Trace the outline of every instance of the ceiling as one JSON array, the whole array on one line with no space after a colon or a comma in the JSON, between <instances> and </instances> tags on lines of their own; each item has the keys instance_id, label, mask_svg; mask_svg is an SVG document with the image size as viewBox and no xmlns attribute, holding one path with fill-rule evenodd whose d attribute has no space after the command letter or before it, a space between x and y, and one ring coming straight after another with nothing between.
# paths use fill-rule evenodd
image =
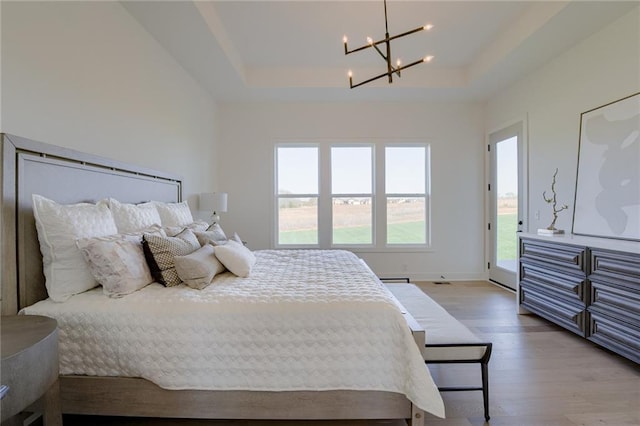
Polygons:
<instances>
[{"instance_id":1,"label":"ceiling","mask_svg":"<svg viewBox=\"0 0 640 426\"><path fill-rule=\"evenodd\" d=\"M367 35L376 40L384 38L384 9L382 0L333 1L321 0L274 1L270 0L246 1L121 1L128 12L218 101L349 101L482 100L528 74L638 5L636 1L430 1L388 0L387 7L390 36L432 23L433 29L391 41L392 58L400 58L406 64L432 54L433 61L407 69L390 84L384 79L350 90L347 71L352 69L355 83L385 72L387 64L372 48L345 56L342 38L348 36L350 49L366 44Z\"/></svg>"}]
</instances>

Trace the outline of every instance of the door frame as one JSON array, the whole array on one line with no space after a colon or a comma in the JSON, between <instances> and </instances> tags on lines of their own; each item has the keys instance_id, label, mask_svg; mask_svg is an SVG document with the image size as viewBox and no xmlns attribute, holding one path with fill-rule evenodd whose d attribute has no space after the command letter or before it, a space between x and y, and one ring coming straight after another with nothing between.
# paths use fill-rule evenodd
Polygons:
<instances>
[{"instance_id":1,"label":"door frame","mask_svg":"<svg viewBox=\"0 0 640 426\"><path fill-rule=\"evenodd\" d=\"M529 232L529 185L528 162L528 117L525 113L525 116L517 117L491 129L485 134L485 146L489 147L491 144L490 137L494 134L519 124L521 127L521 139L518 152L519 170L518 200L519 208L519 218L522 222L520 229L523 232ZM492 157L493 153L487 148L485 152L485 225L485 275L487 280L490 280L490 264L492 259L493 245L492 231L488 228L491 223L495 206L492 205L492 194L489 190L489 186L492 182L493 177L492 162ZM504 287L516 291L518 287L517 279L519 275L516 270L516 281L513 288L509 287ZM491 281L502 286L502 284Z\"/></svg>"}]
</instances>

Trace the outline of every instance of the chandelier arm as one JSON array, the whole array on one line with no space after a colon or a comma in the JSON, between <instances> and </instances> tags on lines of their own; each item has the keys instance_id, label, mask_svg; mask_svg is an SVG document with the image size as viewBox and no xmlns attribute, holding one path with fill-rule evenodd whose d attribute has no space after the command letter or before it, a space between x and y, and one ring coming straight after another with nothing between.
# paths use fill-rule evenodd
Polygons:
<instances>
[{"instance_id":1,"label":"chandelier arm","mask_svg":"<svg viewBox=\"0 0 640 426\"><path fill-rule=\"evenodd\" d=\"M352 81L352 77L349 78L350 82L350 88L352 89L371 82L384 77L388 77L389 75L394 73L398 73L403 70L415 66L425 61L422 59L400 67L395 68L392 72L386 72L378 75L369 79L363 81L354 85Z\"/></svg>"},{"instance_id":2,"label":"chandelier arm","mask_svg":"<svg viewBox=\"0 0 640 426\"><path fill-rule=\"evenodd\" d=\"M377 43L383 43L381 42L390 41L399 38L425 30L424 26L422 26L406 32L389 37L386 39L379 42Z\"/></svg>"},{"instance_id":3,"label":"chandelier arm","mask_svg":"<svg viewBox=\"0 0 640 426\"><path fill-rule=\"evenodd\" d=\"M409 35L417 32L424 31L424 27L419 27L412 30L393 36L376 41L373 42L352 50L348 50L346 42L344 45L345 47L345 55L346 55L367 49L372 47L376 47L377 45L385 43L389 41Z\"/></svg>"},{"instance_id":4,"label":"chandelier arm","mask_svg":"<svg viewBox=\"0 0 640 426\"><path fill-rule=\"evenodd\" d=\"M372 45L378 44L381 42L376 42L372 44L367 44L355 49L351 50L347 50L347 45L345 42L345 55L349 55L349 54L361 51L372 47Z\"/></svg>"},{"instance_id":5,"label":"chandelier arm","mask_svg":"<svg viewBox=\"0 0 640 426\"><path fill-rule=\"evenodd\" d=\"M389 61L389 56L387 56L377 47L379 46L373 45L374 48L380 55L385 61Z\"/></svg>"},{"instance_id":6,"label":"chandelier arm","mask_svg":"<svg viewBox=\"0 0 640 426\"><path fill-rule=\"evenodd\" d=\"M352 89L357 87L363 85L381 78L389 76L387 72L381 74L356 84L352 84L352 80L350 77L350 88Z\"/></svg>"},{"instance_id":7,"label":"chandelier arm","mask_svg":"<svg viewBox=\"0 0 640 426\"><path fill-rule=\"evenodd\" d=\"M409 64L396 68L395 67L395 72L399 74L402 70L409 68L424 62L424 59L420 59Z\"/></svg>"}]
</instances>

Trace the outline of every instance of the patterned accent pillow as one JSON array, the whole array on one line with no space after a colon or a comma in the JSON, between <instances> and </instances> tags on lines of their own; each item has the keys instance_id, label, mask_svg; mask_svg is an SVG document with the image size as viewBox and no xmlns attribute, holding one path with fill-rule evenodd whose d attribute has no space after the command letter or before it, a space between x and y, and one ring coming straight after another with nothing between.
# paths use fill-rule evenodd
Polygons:
<instances>
[{"instance_id":1,"label":"patterned accent pillow","mask_svg":"<svg viewBox=\"0 0 640 426\"><path fill-rule=\"evenodd\" d=\"M248 277L251 271L256 262L256 257L250 250L241 243L239 243L234 240L228 240L225 244L215 246L215 255L228 270L239 277Z\"/></svg>"},{"instance_id":2,"label":"patterned accent pillow","mask_svg":"<svg viewBox=\"0 0 640 426\"><path fill-rule=\"evenodd\" d=\"M160 216L162 227L184 227L194 222L190 209L186 201L184 201L177 203L167 203L155 201L154 203Z\"/></svg>"},{"instance_id":3,"label":"patterned accent pillow","mask_svg":"<svg viewBox=\"0 0 640 426\"><path fill-rule=\"evenodd\" d=\"M189 255L201 247L198 240L190 229L185 229L174 237L165 237L147 233L143 234L143 245L144 253L152 275L156 281L168 287L178 285L181 281L175 269L175 257Z\"/></svg>"},{"instance_id":4,"label":"patterned accent pillow","mask_svg":"<svg viewBox=\"0 0 640 426\"><path fill-rule=\"evenodd\" d=\"M56 302L63 302L67 300L73 295L92 289L98 285L76 244L77 238L88 238L117 234L117 228L110 210L105 202L100 202L96 204L82 203L67 205L63 205L39 195L32 194L33 209L41 252L43 257L43 269L45 277L45 283L49 297Z\"/></svg>"},{"instance_id":5,"label":"patterned accent pillow","mask_svg":"<svg viewBox=\"0 0 640 426\"><path fill-rule=\"evenodd\" d=\"M216 257L214 253L214 247L208 244L188 255L175 257L175 267L178 275L183 282L192 288L200 290L208 286L216 275L225 271L225 267Z\"/></svg>"},{"instance_id":6,"label":"patterned accent pillow","mask_svg":"<svg viewBox=\"0 0 640 426\"><path fill-rule=\"evenodd\" d=\"M149 268L146 262L142 246L142 233L133 234L119 234L103 237L79 239L77 245L89 267L91 273L98 283L102 285L104 294L110 297L120 297L134 292L153 282ZM158 224L146 230L146 233L156 235L165 236Z\"/></svg>"},{"instance_id":7,"label":"patterned accent pillow","mask_svg":"<svg viewBox=\"0 0 640 426\"><path fill-rule=\"evenodd\" d=\"M201 245L218 243L226 241L227 237L223 230L218 223L214 223L205 230L207 231L198 231L194 232L199 241Z\"/></svg>"},{"instance_id":8,"label":"patterned accent pillow","mask_svg":"<svg viewBox=\"0 0 640 426\"><path fill-rule=\"evenodd\" d=\"M139 204L127 204L121 203L117 200L111 198L108 199L109 207L113 215L119 233L128 233L141 231L152 226L161 224L161 219L155 204L151 202Z\"/></svg>"}]
</instances>

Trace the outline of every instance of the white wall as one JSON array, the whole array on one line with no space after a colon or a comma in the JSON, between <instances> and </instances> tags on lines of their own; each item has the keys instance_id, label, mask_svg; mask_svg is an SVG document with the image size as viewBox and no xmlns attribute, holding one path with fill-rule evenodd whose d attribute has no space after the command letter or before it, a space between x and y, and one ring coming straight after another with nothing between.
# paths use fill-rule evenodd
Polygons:
<instances>
[{"instance_id":1,"label":"white wall","mask_svg":"<svg viewBox=\"0 0 640 426\"><path fill-rule=\"evenodd\" d=\"M385 276L405 276L422 279L436 279L443 275L448 279L479 279L484 277L484 183L484 118L481 106L475 104L373 103L342 103L336 104L306 103L254 104L221 104L220 111L221 133L219 152L220 189L229 192L229 212L222 215L221 223L226 231L237 231L252 249L269 248L274 225L273 184L274 143L280 141L365 141L369 138L379 140L423 140L431 144L432 174L432 249L425 253L360 253L377 274Z\"/></svg>"},{"instance_id":2,"label":"white wall","mask_svg":"<svg viewBox=\"0 0 640 426\"><path fill-rule=\"evenodd\" d=\"M551 207L542 200L543 191L550 192L551 179L555 168L559 169L557 184L558 202L569 204L569 210L560 213L556 227L571 232L578 157L580 119L581 113L640 91L640 7L634 10L573 47L537 71L492 98L487 105L487 130L495 130L504 123L526 115L528 119L529 211L529 231L548 226L552 219ZM540 211L540 220L535 219L535 211Z\"/></svg>"},{"instance_id":3,"label":"white wall","mask_svg":"<svg viewBox=\"0 0 640 426\"><path fill-rule=\"evenodd\" d=\"M215 190L216 170L213 160L215 156L215 106L213 100L137 22L118 2L2 2L2 131L28 138L180 175L184 178L184 194L194 209L195 193Z\"/></svg>"}]
</instances>

